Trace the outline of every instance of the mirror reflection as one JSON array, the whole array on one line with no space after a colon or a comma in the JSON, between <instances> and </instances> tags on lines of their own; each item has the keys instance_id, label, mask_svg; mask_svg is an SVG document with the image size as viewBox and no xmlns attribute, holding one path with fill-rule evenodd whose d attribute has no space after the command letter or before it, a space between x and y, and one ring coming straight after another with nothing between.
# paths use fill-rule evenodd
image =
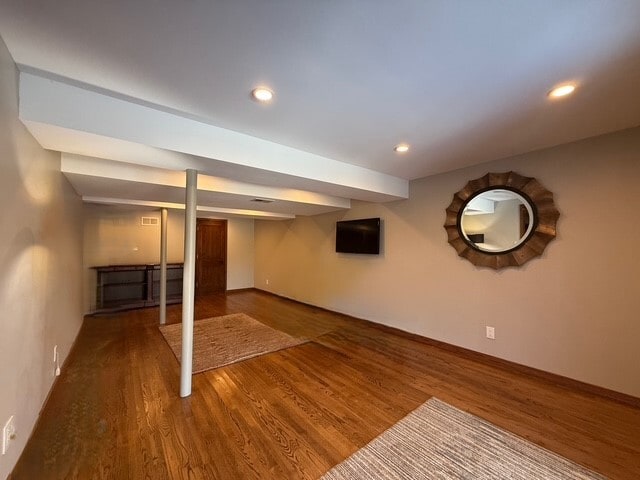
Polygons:
<instances>
[{"instance_id":1,"label":"mirror reflection","mask_svg":"<svg viewBox=\"0 0 640 480\"><path fill-rule=\"evenodd\" d=\"M461 232L471 245L481 251L499 253L513 249L526 240L534 226L532 206L524 197L514 191L498 188L494 188L483 192L471 198L465 207L461 215L460 228Z\"/></svg>"}]
</instances>

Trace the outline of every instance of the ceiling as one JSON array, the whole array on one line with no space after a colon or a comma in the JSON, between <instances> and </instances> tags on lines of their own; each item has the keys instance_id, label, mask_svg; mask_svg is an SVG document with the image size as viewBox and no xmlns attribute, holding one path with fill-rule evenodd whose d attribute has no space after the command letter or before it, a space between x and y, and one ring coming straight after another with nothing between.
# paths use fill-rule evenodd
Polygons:
<instances>
[{"instance_id":1,"label":"ceiling","mask_svg":"<svg viewBox=\"0 0 640 480\"><path fill-rule=\"evenodd\" d=\"M408 197L408 180L640 125L640 27L640 3L636 0L556 0L476 1L425 0L382 2L355 1L253 0L222 1L120 0L4 0L0 5L0 34L20 69L20 117L43 147L60 151L82 161L82 172L64 172L81 195L120 202L180 202L180 186L150 185L144 188L131 179L142 165L152 177L195 167L206 176L237 182L227 190L201 193L205 207L269 212L286 218L348 208L350 200L389 201ZM250 90L264 84L275 91L275 100L267 106L249 100ZM556 101L545 96L554 85L573 82L579 87L573 95ZM273 203L257 205L248 201L266 190ZM392 147L402 141L412 146L408 154L395 154Z\"/></svg>"}]
</instances>

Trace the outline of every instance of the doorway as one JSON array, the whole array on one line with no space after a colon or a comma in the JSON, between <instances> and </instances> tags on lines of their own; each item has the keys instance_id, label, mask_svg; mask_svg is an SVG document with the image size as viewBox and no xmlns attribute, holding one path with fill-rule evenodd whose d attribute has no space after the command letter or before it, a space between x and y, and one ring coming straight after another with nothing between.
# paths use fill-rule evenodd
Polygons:
<instances>
[{"instance_id":1,"label":"doorway","mask_svg":"<svg viewBox=\"0 0 640 480\"><path fill-rule=\"evenodd\" d=\"M196 284L196 295L200 296L213 293L226 292L227 265L227 220L209 219L202 219L198 218L196 226L196 270L195 274Z\"/></svg>"}]
</instances>

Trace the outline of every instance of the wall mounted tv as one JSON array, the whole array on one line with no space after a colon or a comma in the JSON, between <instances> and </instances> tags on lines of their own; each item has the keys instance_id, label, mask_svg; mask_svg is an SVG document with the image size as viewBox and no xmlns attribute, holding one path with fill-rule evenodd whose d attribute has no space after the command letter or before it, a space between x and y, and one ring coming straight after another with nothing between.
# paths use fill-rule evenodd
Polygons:
<instances>
[{"instance_id":1,"label":"wall mounted tv","mask_svg":"<svg viewBox=\"0 0 640 480\"><path fill-rule=\"evenodd\" d=\"M339 221L336 225L336 252L343 253L370 254L379 254L381 222L380 218L370 218L347 221Z\"/></svg>"}]
</instances>

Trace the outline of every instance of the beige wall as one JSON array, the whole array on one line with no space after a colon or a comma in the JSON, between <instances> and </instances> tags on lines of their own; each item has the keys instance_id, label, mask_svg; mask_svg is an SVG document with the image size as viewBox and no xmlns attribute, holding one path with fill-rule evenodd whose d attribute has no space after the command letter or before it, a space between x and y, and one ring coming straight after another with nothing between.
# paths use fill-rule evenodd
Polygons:
<instances>
[{"instance_id":1,"label":"beige wall","mask_svg":"<svg viewBox=\"0 0 640 480\"><path fill-rule=\"evenodd\" d=\"M0 367L0 428L14 414L18 434L6 456L0 456L0 478L6 478L17 460L32 430L44 401L54 381L53 346L58 344L61 364L66 357L82 323L81 279L82 275L82 228L81 201L60 172L60 155L42 149L18 120L18 78L15 66L4 44L0 38L0 201L2 208L0 219Z\"/></svg>"},{"instance_id":2,"label":"beige wall","mask_svg":"<svg viewBox=\"0 0 640 480\"><path fill-rule=\"evenodd\" d=\"M97 266L127 264L147 264L160 263L160 211L125 209L106 205L84 204L84 251L83 255L84 271L84 311L88 313L95 310L96 288L96 272L90 267ZM171 210L168 212L167 235L167 262L182 263L183 256L184 212ZM141 226L141 216L158 218L158 225L150 226Z\"/></svg>"},{"instance_id":3,"label":"beige wall","mask_svg":"<svg viewBox=\"0 0 640 480\"><path fill-rule=\"evenodd\" d=\"M104 265L160 263L160 212L102 205L86 204L84 208L84 308L86 313L95 310L96 272L90 267ZM249 288L253 286L253 258L254 254L253 233L253 219L228 219L227 289ZM168 210L167 237L168 243L167 250L168 262L175 262L179 263L183 261L184 212L180 210ZM141 226L141 216L158 218L158 226Z\"/></svg>"},{"instance_id":4,"label":"beige wall","mask_svg":"<svg viewBox=\"0 0 640 480\"><path fill-rule=\"evenodd\" d=\"M232 290L253 287L254 277L254 219L243 219L233 218L228 220L228 237L227 268L227 289Z\"/></svg>"},{"instance_id":5,"label":"beige wall","mask_svg":"<svg viewBox=\"0 0 640 480\"><path fill-rule=\"evenodd\" d=\"M83 208L84 212L84 252L86 259L90 260L93 265L136 264L155 263L159 262L160 250L160 211L124 209L106 205L85 204ZM183 254L184 215L182 211L169 210L167 228L167 256L169 262L182 262ZM159 224L144 226L140 224L142 216L156 218Z\"/></svg>"},{"instance_id":6,"label":"beige wall","mask_svg":"<svg viewBox=\"0 0 640 480\"><path fill-rule=\"evenodd\" d=\"M640 315L640 224L637 220L640 201L640 129L634 129L410 182L410 199L381 205L356 202L350 211L282 222L256 221L255 287L464 347L640 397ZM442 226L452 195L468 181L489 172L512 171L535 177L553 192L561 214L557 236L542 256L521 267L497 271L476 267L456 255ZM335 220L371 217L380 216L385 224L381 256L361 256L334 253ZM496 340L485 339L485 325L496 327Z\"/></svg>"}]
</instances>

